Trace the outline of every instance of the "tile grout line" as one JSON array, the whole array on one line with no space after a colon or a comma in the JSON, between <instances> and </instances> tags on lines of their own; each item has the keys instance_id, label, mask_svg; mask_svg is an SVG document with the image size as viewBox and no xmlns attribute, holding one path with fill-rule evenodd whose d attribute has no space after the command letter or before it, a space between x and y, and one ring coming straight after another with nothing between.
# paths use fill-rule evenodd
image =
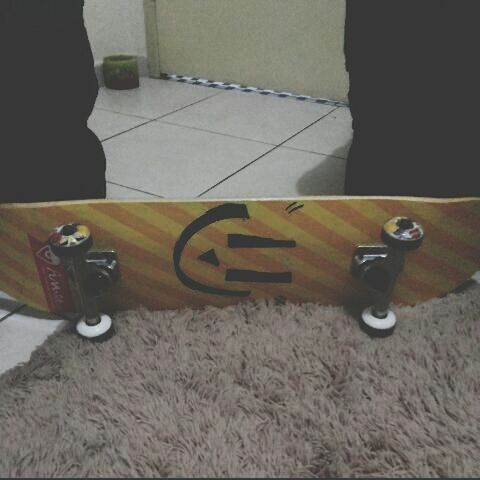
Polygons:
<instances>
[{"instance_id":1,"label":"tile grout line","mask_svg":"<svg viewBox=\"0 0 480 480\"><path fill-rule=\"evenodd\" d=\"M306 130L322 120L340 108L341 107L336 107L326 114L312 123L308 125L273 148L264 153L240 169L236 171L219 182L203 192L195 198L201 198L201 197L217 187L236 175L247 168L274 151Z\"/></svg>"},{"instance_id":2,"label":"tile grout line","mask_svg":"<svg viewBox=\"0 0 480 480\"><path fill-rule=\"evenodd\" d=\"M24 304L16 308L12 311L0 319L0 324L4 321L17 313L27 306Z\"/></svg>"},{"instance_id":3,"label":"tile grout line","mask_svg":"<svg viewBox=\"0 0 480 480\"><path fill-rule=\"evenodd\" d=\"M130 187L126 185L121 184L108 180L107 179L107 183L117 186L125 188L131 190L141 193L142 193L159 198L164 198L166 197L146 191L134 187Z\"/></svg>"},{"instance_id":4,"label":"tile grout line","mask_svg":"<svg viewBox=\"0 0 480 480\"><path fill-rule=\"evenodd\" d=\"M175 123L160 119L159 122L165 124L182 128L196 130L201 132L205 132L230 138L242 140L260 144L267 145L274 147L276 144L255 140L250 138L242 137L230 134L221 133L198 127L194 127Z\"/></svg>"},{"instance_id":5,"label":"tile grout line","mask_svg":"<svg viewBox=\"0 0 480 480\"><path fill-rule=\"evenodd\" d=\"M147 121L119 133L106 138L100 142L102 143L106 142L112 139L152 123L158 121L167 116L178 112L216 96L220 94L220 92L215 95L212 95L201 99L188 105L186 105L178 109L168 113L152 119L147 119L143 117L137 117L139 118L143 118ZM120 113L116 112L110 111L114 113ZM124 115L126 114L121 114Z\"/></svg>"},{"instance_id":6,"label":"tile grout line","mask_svg":"<svg viewBox=\"0 0 480 480\"><path fill-rule=\"evenodd\" d=\"M107 108L95 105L93 110L99 110L104 112L113 113L117 115L118 115L135 119L147 120L151 120L150 118L141 116L139 115L121 112Z\"/></svg>"},{"instance_id":7,"label":"tile grout line","mask_svg":"<svg viewBox=\"0 0 480 480\"><path fill-rule=\"evenodd\" d=\"M196 127L173 122L165 118L172 114L167 114L167 115L156 120L162 123L183 128L196 130L198 131L211 133L216 135L220 135L231 138L263 144L263 145L278 146L283 145L283 143L278 145L271 143L240 136L218 132L204 128ZM329 153L316 152L295 147L283 147L286 148L306 152L314 154L319 154L333 157L334 158L346 159L346 158L328 154ZM339 109L345 107L337 107L316 121L323 120L327 116L328 116ZM287 142L303 131L303 130L286 140ZM307 127L308 128L314 124Z\"/></svg>"},{"instance_id":8,"label":"tile grout line","mask_svg":"<svg viewBox=\"0 0 480 480\"><path fill-rule=\"evenodd\" d=\"M190 104L168 113L161 115L160 116L155 118L154 121L157 121L162 119L170 115L172 115L185 109L190 108L190 107L206 101L218 96L222 94L224 92L217 92L216 94L210 95L194 102Z\"/></svg>"},{"instance_id":9,"label":"tile grout line","mask_svg":"<svg viewBox=\"0 0 480 480\"><path fill-rule=\"evenodd\" d=\"M102 140L101 141L102 144L108 141L127 133L132 131L149 124L154 122L156 120L147 120L147 121L128 129L118 133L110 136Z\"/></svg>"}]
</instances>

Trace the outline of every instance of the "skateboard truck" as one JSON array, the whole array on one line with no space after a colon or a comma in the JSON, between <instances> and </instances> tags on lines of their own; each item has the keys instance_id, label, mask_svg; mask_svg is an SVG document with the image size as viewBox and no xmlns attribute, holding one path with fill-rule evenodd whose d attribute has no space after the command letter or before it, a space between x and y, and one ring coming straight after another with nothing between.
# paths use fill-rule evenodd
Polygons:
<instances>
[{"instance_id":1,"label":"skateboard truck","mask_svg":"<svg viewBox=\"0 0 480 480\"><path fill-rule=\"evenodd\" d=\"M55 228L49 240L53 253L64 261L72 291L76 310L80 316L77 326L77 332L83 337L93 340L104 340L113 333L112 320L108 315L100 314L98 308L98 301L101 296L107 293L120 277L119 266L116 252L112 251L96 252L89 252L93 245L93 239L88 228L82 225L68 224Z\"/></svg>"},{"instance_id":2,"label":"skateboard truck","mask_svg":"<svg viewBox=\"0 0 480 480\"><path fill-rule=\"evenodd\" d=\"M358 246L354 253L351 270L353 276L359 279L367 286L374 304L363 311L361 326L370 336L385 337L393 333L396 322L396 317L394 313L389 307L398 275L403 270L405 253L417 249L421 246L424 236L423 227L418 223L406 217L395 217L386 223L382 230L381 237L384 243L383 245L370 245Z\"/></svg>"}]
</instances>

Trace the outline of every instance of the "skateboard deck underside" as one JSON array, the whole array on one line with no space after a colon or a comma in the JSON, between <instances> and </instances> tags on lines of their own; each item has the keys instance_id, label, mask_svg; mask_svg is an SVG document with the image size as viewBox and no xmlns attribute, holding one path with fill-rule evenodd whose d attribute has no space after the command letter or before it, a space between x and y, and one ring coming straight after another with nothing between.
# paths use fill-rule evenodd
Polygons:
<instances>
[{"instance_id":1,"label":"skateboard deck underside","mask_svg":"<svg viewBox=\"0 0 480 480\"><path fill-rule=\"evenodd\" d=\"M352 256L357 244L380 244L380 232L384 223L394 216L407 216L421 223L426 235L422 248L406 255L406 264L395 288L393 303L411 305L447 294L469 279L480 267L480 199L435 200L431 199L341 197L323 197L286 200L183 201L109 201L0 206L0 250L1 254L0 289L20 301L43 310L52 310L43 282L39 280L38 252L32 251L32 245L45 244L53 227L72 222L87 225L93 234L95 249L112 249L118 252L122 278L110 296L111 305L120 310L144 306L150 309L198 308L206 305L225 306L244 300L282 298L294 302L317 302L324 305L348 305L368 302L367 291L349 274Z\"/></svg>"}]
</instances>

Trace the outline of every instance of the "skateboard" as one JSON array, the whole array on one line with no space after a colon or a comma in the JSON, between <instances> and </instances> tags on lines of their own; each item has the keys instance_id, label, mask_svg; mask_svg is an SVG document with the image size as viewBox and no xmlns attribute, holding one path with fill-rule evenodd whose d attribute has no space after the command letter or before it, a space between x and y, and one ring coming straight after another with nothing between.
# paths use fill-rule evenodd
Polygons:
<instances>
[{"instance_id":1,"label":"skateboard","mask_svg":"<svg viewBox=\"0 0 480 480\"><path fill-rule=\"evenodd\" d=\"M373 303L362 315L363 323L378 332L391 333L395 321L389 303L411 305L452 292L480 269L480 198L440 199L397 197L309 197L289 199L108 201L110 200L0 205L0 289L19 301L38 309L59 314L82 311L85 328L102 322L98 309L111 313L143 306L153 310L203 307L209 305L223 307L247 300L272 299L297 303L312 302L324 305L363 305Z\"/></svg>"}]
</instances>

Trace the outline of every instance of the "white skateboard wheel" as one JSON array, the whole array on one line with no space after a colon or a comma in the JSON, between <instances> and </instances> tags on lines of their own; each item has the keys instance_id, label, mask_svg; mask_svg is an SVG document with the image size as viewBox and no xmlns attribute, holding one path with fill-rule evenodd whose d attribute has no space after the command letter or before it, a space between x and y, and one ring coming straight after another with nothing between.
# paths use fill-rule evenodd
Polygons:
<instances>
[{"instance_id":1,"label":"white skateboard wheel","mask_svg":"<svg viewBox=\"0 0 480 480\"><path fill-rule=\"evenodd\" d=\"M389 310L387 316L384 318L380 318L376 317L373 313L373 307L371 306L363 311L362 315L362 319L365 324L372 329L380 331L388 330L393 329L396 323L396 317L393 311Z\"/></svg>"},{"instance_id":2,"label":"white skateboard wheel","mask_svg":"<svg viewBox=\"0 0 480 480\"><path fill-rule=\"evenodd\" d=\"M101 315L100 322L96 325L91 326L86 323L85 320L82 320L77 323L76 329L79 335L85 338L90 339L95 339L104 335L109 332L112 327L112 322L111 318L107 315Z\"/></svg>"}]
</instances>

